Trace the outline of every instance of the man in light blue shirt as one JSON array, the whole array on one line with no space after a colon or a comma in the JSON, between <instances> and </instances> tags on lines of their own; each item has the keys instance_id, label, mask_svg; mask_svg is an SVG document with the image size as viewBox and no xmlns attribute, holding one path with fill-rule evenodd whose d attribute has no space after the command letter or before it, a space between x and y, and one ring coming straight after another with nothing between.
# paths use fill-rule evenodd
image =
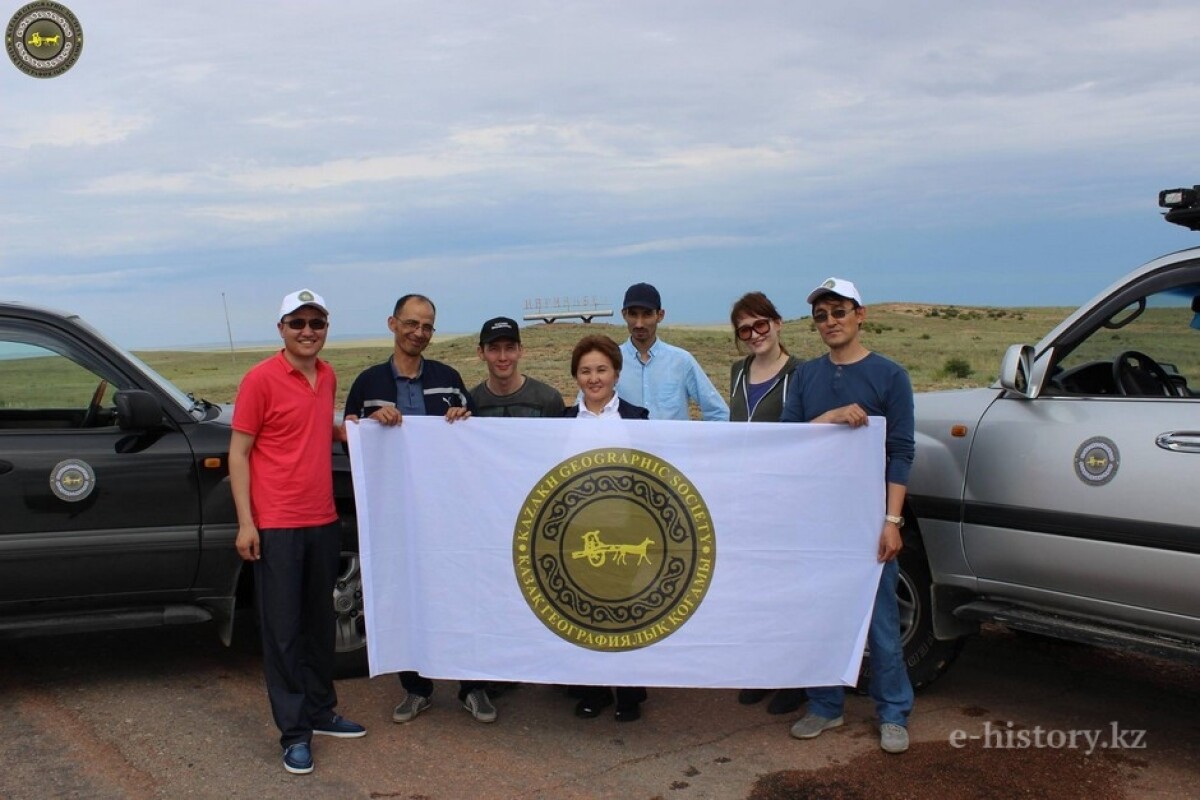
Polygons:
<instances>
[{"instance_id":1,"label":"man in light blue shirt","mask_svg":"<svg viewBox=\"0 0 1200 800\"><path fill-rule=\"evenodd\" d=\"M689 420L689 399L696 402L705 421L729 421L728 406L694 357L687 351L657 339L657 325L664 317L660 295L655 287L647 283L636 283L625 292L622 314L630 333L630 339L621 345L624 364L617 387L617 395L627 402L648 408L651 420L668 419Z\"/></svg>"}]
</instances>

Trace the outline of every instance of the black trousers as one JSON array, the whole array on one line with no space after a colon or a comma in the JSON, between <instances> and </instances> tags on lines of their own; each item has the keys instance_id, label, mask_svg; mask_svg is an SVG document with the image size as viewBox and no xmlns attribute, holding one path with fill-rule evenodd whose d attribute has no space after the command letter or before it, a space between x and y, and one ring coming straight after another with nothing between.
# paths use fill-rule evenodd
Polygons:
<instances>
[{"instance_id":1,"label":"black trousers","mask_svg":"<svg viewBox=\"0 0 1200 800\"><path fill-rule=\"evenodd\" d=\"M403 671L398 674L402 687L409 693L428 698L432 695L434 687L432 680L421 675L415 671ZM460 701L466 698L467 694L478 688L486 688L486 682L460 681L458 696Z\"/></svg>"},{"instance_id":2,"label":"black trousers","mask_svg":"<svg viewBox=\"0 0 1200 800\"><path fill-rule=\"evenodd\" d=\"M280 742L284 748L297 743L311 743L313 724L327 721L333 715L337 700L333 682L336 630L332 594L337 575L340 550L340 525L336 522L325 526L304 528L259 530L261 559L254 563L257 605L267 691L274 721L281 733Z\"/></svg>"},{"instance_id":3,"label":"black trousers","mask_svg":"<svg viewBox=\"0 0 1200 800\"><path fill-rule=\"evenodd\" d=\"M606 703L605 698L611 698L615 694L617 708L622 710L634 707L647 699L647 690L643 687L630 687L624 686L612 688L603 686L584 686L579 688L578 696L582 699L587 700L595 707Z\"/></svg>"}]
</instances>

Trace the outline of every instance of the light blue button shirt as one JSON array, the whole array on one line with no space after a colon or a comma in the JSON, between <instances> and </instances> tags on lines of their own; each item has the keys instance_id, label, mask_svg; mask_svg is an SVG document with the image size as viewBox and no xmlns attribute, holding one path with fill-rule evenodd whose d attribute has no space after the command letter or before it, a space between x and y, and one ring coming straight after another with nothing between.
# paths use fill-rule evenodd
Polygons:
<instances>
[{"instance_id":1,"label":"light blue button shirt","mask_svg":"<svg viewBox=\"0 0 1200 800\"><path fill-rule=\"evenodd\" d=\"M616 393L627 402L647 408L652 420L674 419L688 420L689 399L695 401L700 408L704 421L729 421L728 406L694 357L686 350L668 344L659 339L651 347L649 361L643 364L632 341L628 340L621 345L623 364Z\"/></svg>"}]
</instances>

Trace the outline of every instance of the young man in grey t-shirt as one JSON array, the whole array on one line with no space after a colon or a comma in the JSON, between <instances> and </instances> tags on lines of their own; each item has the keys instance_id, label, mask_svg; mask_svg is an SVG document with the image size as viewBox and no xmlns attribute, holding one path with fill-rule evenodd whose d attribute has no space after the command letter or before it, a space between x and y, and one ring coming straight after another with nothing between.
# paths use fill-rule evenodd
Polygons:
<instances>
[{"instance_id":1,"label":"young man in grey t-shirt","mask_svg":"<svg viewBox=\"0 0 1200 800\"><path fill-rule=\"evenodd\" d=\"M480 332L478 355L487 364L488 378L470 391L476 407L475 416L490 417L561 417L565 406L558 390L519 372L519 361L523 355L519 327L513 319L498 316L485 322Z\"/></svg>"}]
</instances>

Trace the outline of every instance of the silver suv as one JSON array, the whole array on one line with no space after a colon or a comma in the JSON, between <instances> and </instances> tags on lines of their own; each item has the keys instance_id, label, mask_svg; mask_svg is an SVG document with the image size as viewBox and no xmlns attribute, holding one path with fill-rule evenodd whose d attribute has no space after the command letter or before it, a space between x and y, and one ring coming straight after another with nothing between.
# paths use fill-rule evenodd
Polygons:
<instances>
[{"instance_id":1,"label":"silver suv","mask_svg":"<svg viewBox=\"0 0 1200 800\"><path fill-rule=\"evenodd\" d=\"M909 669L915 685L928 683L950 665L963 637L988 620L1055 637L1200 660L1200 503L1191 493L1200 494L1200 247L1164 256L1137 269L1081 307L1036 345L1013 345L1006 354L997 383L988 389L925 393L916 396L917 459L909 484L908 526L900 597Z\"/></svg>"}]
</instances>

